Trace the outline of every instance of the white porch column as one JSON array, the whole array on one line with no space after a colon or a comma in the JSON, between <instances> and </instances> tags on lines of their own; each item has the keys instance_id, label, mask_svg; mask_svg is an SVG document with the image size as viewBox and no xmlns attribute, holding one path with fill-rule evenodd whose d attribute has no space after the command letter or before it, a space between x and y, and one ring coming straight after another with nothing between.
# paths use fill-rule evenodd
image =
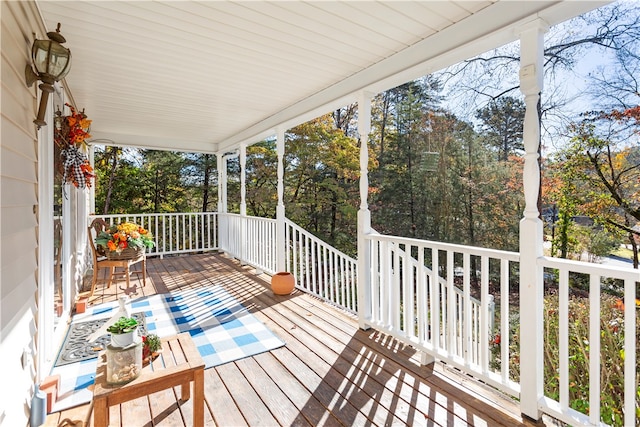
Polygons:
<instances>
[{"instance_id":1,"label":"white porch column","mask_svg":"<svg viewBox=\"0 0 640 427\"><path fill-rule=\"evenodd\" d=\"M37 367L35 381L39 383L47 375L53 363L56 353L57 335L55 335L54 292L54 217L53 213L54 195L53 189L54 185L54 146L52 132L49 132L47 127L41 127L38 132L38 203L33 209L37 209L38 227L38 279L37 296L38 307L37 314L38 318L37 351Z\"/></svg>"},{"instance_id":2,"label":"white porch column","mask_svg":"<svg viewBox=\"0 0 640 427\"><path fill-rule=\"evenodd\" d=\"M241 177L240 176L241 181L241 185L240 192L241 190L240 211L240 215L246 216L246 148L246 144L241 144L240 148L239 157Z\"/></svg>"},{"instance_id":3,"label":"white porch column","mask_svg":"<svg viewBox=\"0 0 640 427\"><path fill-rule=\"evenodd\" d=\"M90 257L89 250L88 239L89 216L91 213L89 204L91 193L89 190L81 190L76 192L77 207L76 210L76 218L77 230L75 234L76 243L75 254L76 252L77 261L76 268L79 275L77 285L78 291L81 291L83 283L83 278L87 270ZM73 305L74 300L72 300Z\"/></svg>"},{"instance_id":4,"label":"white porch column","mask_svg":"<svg viewBox=\"0 0 640 427\"><path fill-rule=\"evenodd\" d=\"M94 179L91 187L89 191L89 206L88 206L90 214L94 215L96 214L95 203L95 196L96 180ZM88 144L88 156L89 162L91 166L95 172L95 146L92 144Z\"/></svg>"},{"instance_id":5,"label":"white porch column","mask_svg":"<svg viewBox=\"0 0 640 427\"><path fill-rule=\"evenodd\" d=\"M241 248L240 261L243 265L246 258L246 253L247 245L245 244L247 237L246 205L246 144L241 144L239 153L240 173L240 197L240 207L241 225L240 236Z\"/></svg>"},{"instance_id":6,"label":"white porch column","mask_svg":"<svg viewBox=\"0 0 640 427\"><path fill-rule=\"evenodd\" d=\"M278 272L286 271L286 265L285 218L284 191L284 165L283 161L285 150L285 130L281 128L277 128L277 136L276 145L277 153L277 195L278 199L276 213L276 264Z\"/></svg>"},{"instance_id":7,"label":"white porch column","mask_svg":"<svg viewBox=\"0 0 640 427\"><path fill-rule=\"evenodd\" d=\"M523 27L520 35L521 47L520 88L525 97L526 110L524 123L523 140L525 149L523 179L525 202L524 216L520 223L520 356L521 410L522 414L535 420L539 420L541 416L538 406L539 399L543 397L543 280L542 269L537 266L537 258L543 255L543 224L540 218L537 204L540 186L539 150L540 140L540 126L538 110L538 104L543 85L543 61L544 35L548 26L539 18Z\"/></svg>"},{"instance_id":8,"label":"white porch column","mask_svg":"<svg viewBox=\"0 0 640 427\"><path fill-rule=\"evenodd\" d=\"M357 282L358 294L358 317L359 327L365 330L369 328L367 322L371 317L371 291L370 268L370 244L364 237L371 232L371 216L368 207L368 192L369 188L368 173L368 163L369 159L368 148L368 141L371 125L371 99L374 94L361 92L358 99L358 131L360 143L360 178L359 182L360 198L360 207L358 213L357 249L358 253L358 278Z\"/></svg>"},{"instance_id":9,"label":"white porch column","mask_svg":"<svg viewBox=\"0 0 640 427\"><path fill-rule=\"evenodd\" d=\"M224 153L218 152L216 155L218 184L217 182L218 198L217 202L218 222L218 244L219 250L226 251L228 248L228 232L227 219L224 214L226 213L226 177L223 175L226 170L226 161L224 158Z\"/></svg>"}]
</instances>

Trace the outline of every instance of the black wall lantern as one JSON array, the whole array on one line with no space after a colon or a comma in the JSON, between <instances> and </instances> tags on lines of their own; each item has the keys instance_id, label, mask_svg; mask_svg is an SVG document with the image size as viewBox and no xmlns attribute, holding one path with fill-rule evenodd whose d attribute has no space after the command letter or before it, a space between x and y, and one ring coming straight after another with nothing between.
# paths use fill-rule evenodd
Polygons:
<instances>
[{"instance_id":1,"label":"black wall lantern","mask_svg":"<svg viewBox=\"0 0 640 427\"><path fill-rule=\"evenodd\" d=\"M39 80L43 82L39 86L42 92L37 118L33 121L39 128L46 125L44 118L46 111L49 94L54 91L53 84L66 76L70 69L71 57L71 52L61 44L66 42L65 38L60 34L60 24L59 22L56 31L47 33L49 40L35 40L32 47L32 59L33 69L31 64L27 64L25 72L27 86L31 86L35 81Z\"/></svg>"}]
</instances>

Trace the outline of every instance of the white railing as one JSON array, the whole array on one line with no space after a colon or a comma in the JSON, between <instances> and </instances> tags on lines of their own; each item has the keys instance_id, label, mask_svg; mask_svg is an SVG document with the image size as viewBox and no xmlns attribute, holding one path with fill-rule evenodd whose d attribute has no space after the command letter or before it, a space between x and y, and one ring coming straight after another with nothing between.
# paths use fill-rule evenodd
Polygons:
<instances>
[{"instance_id":1,"label":"white railing","mask_svg":"<svg viewBox=\"0 0 640 427\"><path fill-rule=\"evenodd\" d=\"M470 297L471 309L472 337L479 337L481 302L479 299L472 296ZM490 335L494 333L495 323L495 307L494 296L489 294L488 314ZM453 289L455 296L454 305L463 312L465 297L463 290L455 285ZM404 251L393 243L391 243L390 251L395 252L397 251L400 258L410 260L414 269L418 269L418 260L409 256L408 258ZM447 280L437 275L441 295L446 292ZM471 347L475 352L477 357L480 348L477 339L471 338L474 339ZM454 277L463 278L463 272L461 267L454 270ZM427 267L423 266L428 277L433 277L431 270Z\"/></svg>"},{"instance_id":2,"label":"white railing","mask_svg":"<svg viewBox=\"0 0 640 427\"><path fill-rule=\"evenodd\" d=\"M557 316L559 336L552 338L558 341L558 351L559 371L555 373L559 386L559 399L553 399L545 396L540 403L540 410L571 425L601 425L601 390L613 386L604 376L605 370L601 369L603 363L612 361L603 361L601 355L601 339L611 332L603 328L616 328L617 333L624 333L624 348L608 349L608 355L621 355L620 364L624 372L624 402L621 402L624 426L637 426L640 421L637 415L639 400L637 357L637 338L636 289L640 282L640 272L631 268L609 267L602 265L545 257L538 259L538 265L548 277L557 277L558 297ZM572 328L570 323L576 321L574 314L569 311L569 290L574 280L581 279L588 287L589 306L584 308L589 314L588 337L575 337L585 344L588 354L589 373L595 373L588 376L588 402L589 414L586 415L571 408L570 389L576 380L571 371L572 360L583 355L570 353L572 347L569 344ZM621 325L602 324L601 290L612 280L618 281L624 288L623 307L620 311L624 319ZM544 377L543 384L551 379Z\"/></svg>"},{"instance_id":3,"label":"white railing","mask_svg":"<svg viewBox=\"0 0 640 427\"><path fill-rule=\"evenodd\" d=\"M516 253L372 234L366 237L371 246L369 283L365 283L371 304L369 308L370 317L366 323L399 339L515 397L520 397L519 370L532 368L517 365L518 348L511 338L519 330L510 330L510 318L519 315L519 306L510 304L510 298L519 294L519 254ZM611 386L603 376L603 364L612 362L601 358L600 343L603 328L617 328L624 333L624 344L612 353L619 354L624 373L624 402L620 403L623 425L638 426L638 397L637 338L636 289L640 284L640 271L627 268L616 268L595 264L543 257L537 261L541 276L558 288L559 301L556 308L559 329L558 337L543 336L543 330L537 331L545 346L539 349L541 353L554 347L544 339L557 339L559 371L540 375L540 390L555 379L559 385L559 398L543 396L538 403L539 410L571 425L601 425L601 390ZM589 370L597 375L588 375L588 411L580 412L571 408L572 389L576 381L571 365L573 360L585 354L570 354L571 321L575 321L569 307L569 290L578 277L588 285L588 336L581 337L587 349ZM604 324L601 314L601 291L613 281L624 289L624 316L620 325ZM490 309L495 295L495 313ZM533 335L519 339L537 339ZM521 326L528 319L519 319Z\"/></svg>"},{"instance_id":4,"label":"white railing","mask_svg":"<svg viewBox=\"0 0 640 427\"><path fill-rule=\"evenodd\" d=\"M220 228L220 248L237 259L243 264L250 265L269 274L277 273L276 242L276 220L235 214L226 214L219 214Z\"/></svg>"},{"instance_id":5,"label":"white railing","mask_svg":"<svg viewBox=\"0 0 640 427\"><path fill-rule=\"evenodd\" d=\"M512 308L509 303L510 281L517 280L517 269L519 257L517 253L373 234L366 237L371 243L370 283L366 284L371 303L368 311L372 317L366 321L372 326L387 333L512 395L519 395L519 385L512 377L509 361L509 314ZM492 353L493 346L499 343L499 354ZM500 297L494 306L493 293L499 293ZM493 324L500 325L494 330Z\"/></svg>"},{"instance_id":6,"label":"white railing","mask_svg":"<svg viewBox=\"0 0 640 427\"><path fill-rule=\"evenodd\" d=\"M152 214L133 214L99 215L91 216L90 221L94 218L102 218L110 225L124 221L133 222L151 231L154 236L155 247L148 251L148 256L161 256L172 254L207 251L218 249L218 233L217 212L203 212L201 213L174 213Z\"/></svg>"},{"instance_id":7,"label":"white railing","mask_svg":"<svg viewBox=\"0 0 640 427\"><path fill-rule=\"evenodd\" d=\"M287 243L285 256L286 270L292 273L296 278L298 288L317 296L351 313L357 313L357 261L322 241L289 220L286 220L285 237Z\"/></svg>"},{"instance_id":8,"label":"white railing","mask_svg":"<svg viewBox=\"0 0 640 427\"><path fill-rule=\"evenodd\" d=\"M520 397L519 369L531 369L512 364L511 337L521 331L510 330L511 316L519 316L519 307L511 304L511 297L519 293L519 257L517 253L390 236L371 234L366 237L370 247L368 279L363 284L369 305L362 312L371 314L364 323L389 334L515 397ZM640 271L627 268L614 268L596 264L541 257L537 263L541 276L553 279L558 289L558 349L559 369L555 374L559 387L559 398L543 396L538 403L539 410L572 425L600 425L600 390L608 384L598 375L589 375L588 415L571 408L571 361L577 356L570 353L570 333L569 290L577 274L588 285L589 309L588 347L589 371L599 373L603 361L600 354L601 314L601 288L613 279L624 285L623 331L633 331L624 335L624 345L619 350L624 371L624 401L621 405L625 425L638 425L636 414L638 403L637 335L636 289L640 284ZM271 274L277 271L276 220L214 213L99 215L109 223L128 221L136 222L154 233L157 245L150 255L160 255L211 250L224 250L241 261ZM357 262L286 219L285 224L285 267L296 276L298 288L321 298L354 314L358 312L357 288L358 281ZM538 331L539 337L520 337L544 341L543 331ZM540 389L549 380L540 373Z\"/></svg>"}]
</instances>

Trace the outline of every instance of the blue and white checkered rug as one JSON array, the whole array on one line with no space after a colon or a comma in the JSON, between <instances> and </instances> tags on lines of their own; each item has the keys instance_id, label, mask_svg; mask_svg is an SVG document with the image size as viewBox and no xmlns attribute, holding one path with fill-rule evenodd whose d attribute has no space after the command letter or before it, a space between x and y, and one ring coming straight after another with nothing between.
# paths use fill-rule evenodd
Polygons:
<instances>
[{"instance_id":1,"label":"blue and white checkered rug","mask_svg":"<svg viewBox=\"0 0 640 427\"><path fill-rule=\"evenodd\" d=\"M162 338L183 332L189 332L205 363L205 369L281 347L286 344L277 337L220 286L208 286L192 290L180 291L131 300L131 313L145 313L147 333L155 333ZM92 385L94 381L97 357L85 361L54 367L51 374L60 375L61 379L57 402L53 406L52 413L88 402L92 399ZM72 324L100 318L110 318L120 307L116 301L91 307L87 312L74 316Z\"/></svg>"}]
</instances>

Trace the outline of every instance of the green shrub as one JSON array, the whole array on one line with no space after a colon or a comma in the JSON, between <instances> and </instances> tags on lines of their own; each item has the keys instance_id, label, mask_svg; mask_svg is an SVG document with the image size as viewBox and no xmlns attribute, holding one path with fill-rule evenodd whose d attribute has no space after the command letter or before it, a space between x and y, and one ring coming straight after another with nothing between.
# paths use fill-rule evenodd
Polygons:
<instances>
[{"instance_id":1,"label":"green shrub","mask_svg":"<svg viewBox=\"0 0 640 427\"><path fill-rule=\"evenodd\" d=\"M612 426L623 426L624 382L624 314L621 300L614 295L602 294L600 305L600 381L601 385L600 400L601 421ZM589 299L573 295L569 300L569 393L570 407L585 414L589 414L589 359L590 353L589 330ZM559 308L557 294L549 294L544 300L544 395L559 401L559 370L560 366L559 353ZM515 381L519 381L519 340L520 320L518 315L510 314L510 325L509 351L510 359L510 378ZM500 351L501 341L499 335L495 334L491 342L491 368L501 370ZM640 388L634 397L638 409L640 402ZM636 426L640 425L640 410L636 409ZM640 323L636 322L636 337L640 337ZM636 339L636 354L640 355L640 345ZM640 370L640 358L637 359L637 377ZM640 378L636 378L636 384L640 383Z\"/></svg>"}]
</instances>

